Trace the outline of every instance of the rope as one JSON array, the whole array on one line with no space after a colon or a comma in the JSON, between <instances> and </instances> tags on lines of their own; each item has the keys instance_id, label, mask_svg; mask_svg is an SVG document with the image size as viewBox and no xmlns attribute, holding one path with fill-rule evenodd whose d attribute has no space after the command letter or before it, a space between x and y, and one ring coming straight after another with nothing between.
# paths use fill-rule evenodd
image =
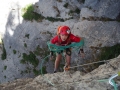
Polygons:
<instances>
[{"instance_id":1,"label":"rope","mask_svg":"<svg viewBox=\"0 0 120 90\"><path fill-rule=\"evenodd\" d=\"M74 48L79 47L84 45L84 43L82 39L79 43L73 43L69 45L65 46L58 46L54 44L52 44L49 42L47 42L47 44L49 48L50 51L59 52L62 50L65 50L67 48ZM41 63L41 68L40 66L41 70L41 74L43 77L44 73L43 75L43 69L42 71L43 64L46 58L47 58L51 55L49 55L44 58L43 59ZM44 79L51 85L54 86L54 84L49 80L45 77Z\"/></svg>"},{"instance_id":2,"label":"rope","mask_svg":"<svg viewBox=\"0 0 120 90\"><path fill-rule=\"evenodd\" d=\"M118 90L117 87L117 86L114 80L111 80L111 83L114 88L114 90ZM108 79L101 79L103 80L98 80L96 81L103 82L108 82L110 80Z\"/></svg>"},{"instance_id":3,"label":"rope","mask_svg":"<svg viewBox=\"0 0 120 90\"><path fill-rule=\"evenodd\" d=\"M118 90L117 87L118 86L113 79L119 75L117 74L114 75L109 78L109 84L111 84L114 88L114 90Z\"/></svg>"},{"instance_id":4,"label":"rope","mask_svg":"<svg viewBox=\"0 0 120 90\"><path fill-rule=\"evenodd\" d=\"M50 51L55 52L59 52L63 51L68 48L74 48L74 50L77 49L75 50L80 50L78 49L84 45L84 43L83 38L80 42L76 43L71 43L70 45L64 46L60 46L53 44L52 44L49 42L47 42L48 46ZM64 70L65 71L66 64L65 63ZM63 57L66 57L63 55L62 53ZM65 61L66 63L66 60Z\"/></svg>"},{"instance_id":5,"label":"rope","mask_svg":"<svg viewBox=\"0 0 120 90\"><path fill-rule=\"evenodd\" d=\"M40 70L41 72L42 77L44 74L43 73L43 69L42 71L43 64L47 57L48 58L50 55L46 56L42 61L40 66L42 66L40 68L42 69ZM45 77L43 77L50 85L54 86L54 84L49 80Z\"/></svg>"},{"instance_id":6,"label":"rope","mask_svg":"<svg viewBox=\"0 0 120 90\"><path fill-rule=\"evenodd\" d=\"M58 46L54 44L52 44L49 42L47 42L47 44L49 48L50 51L59 52L62 50L65 50L67 48L79 48L84 45L84 41L82 39L81 42L77 43L73 43L69 45L65 46ZM98 63L110 61L111 60L104 60L102 61L94 62L81 65L73 66L68 68L72 68L71 69L76 67L80 67L93 64ZM46 56L42 61L41 66L41 73L43 77L43 74L42 67L45 60L45 59L49 57L51 55ZM54 86L54 84L49 80L45 77L44 79L51 85ZM117 90L116 87L116 85L114 81L115 80L111 80L112 84L113 82L114 88L116 90ZM103 81L108 81L106 80L100 80Z\"/></svg>"},{"instance_id":7,"label":"rope","mask_svg":"<svg viewBox=\"0 0 120 90\"><path fill-rule=\"evenodd\" d=\"M112 80L113 85L114 89L114 90L118 90L117 87L117 86L114 80Z\"/></svg>"},{"instance_id":8,"label":"rope","mask_svg":"<svg viewBox=\"0 0 120 90\"><path fill-rule=\"evenodd\" d=\"M102 82L110 82L108 83L114 87L114 90L118 90L117 86L118 86L113 79L119 75L117 74L116 74L112 76L108 79L97 80L97 81Z\"/></svg>"},{"instance_id":9,"label":"rope","mask_svg":"<svg viewBox=\"0 0 120 90\"><path fill-rule=\"evenodd\" d=\"M69 68L73 68L83 66L97 63L111 61L109 60L103 60L105 61L100 61L86 64L75 66ZM51 55L46 56L42 61L41 66L41 75L43 76L44 75L42 69L43 64L46 58L47 58ZM44 76L43 78L47 81L50 85L55 86L55 84L53 84L50 80L46 79L48 78ZM115 80L111 80L112 84L113 84L114 90L118 90L116 85L114 81ZM108 81L108 79L103 79L105 80L99 80L97 81L103 82L104 81Z\"/></svg>"},{"instance_id":10,"label":"rope","mask_svg":"<svg viewBox=\"0 0 120 90\"><path fill-rule=\"evenodd\" d=\"M95 62L84 64L71 67L69 67L69 68L73 69L72 68L85 66L88 65L97 63L110 61L111 60L105 60L101 61Z\"/></svg>"},{"instance_id":11,"label":"rope","mask_svg":"<svg viewBox=\"0 0 120 90\"><path fill-rule=\"evenodd\" d=\"M107 82L105 81L110 82L108 83L114 87L114 90L118 90L118 83L117 85L113 79L119 76L120 76L120 72L116 73L118 74L113 75L108 79L97 80L101 82Z\"/></svg>"},{"instance_id":12,"label":"rope","mask_svg":"<svg viewBox=\"0 0 120 90\"><path fill-rule=\"evenodd\" d=\"M82 39L81 41L77 43L73 43L69 45L65 46L60 46L53 44L52 44L49 42L47 42L48 47L50 51L59 52L66 49L67 48L75 48L82 47L84 45L84 41Z\"/></svg>"}]
</instances>

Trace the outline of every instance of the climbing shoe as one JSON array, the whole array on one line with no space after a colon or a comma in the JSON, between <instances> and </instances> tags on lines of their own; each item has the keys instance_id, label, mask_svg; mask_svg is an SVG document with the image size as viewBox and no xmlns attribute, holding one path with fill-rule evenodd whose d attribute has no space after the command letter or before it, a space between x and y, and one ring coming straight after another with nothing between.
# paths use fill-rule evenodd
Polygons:
<instances>
[{"instance_id":1,"label":"climbing shoe","mask_svg":"<svg viewBox=\"0 0 120 90\"><path fill-rule=\"evenodd\" d=\"M70 68L70 66L64 66L64 71L68 71Z\"/></svg>"},{"instance_id":2,"label":"climbing shoe","mask_svg":"<svg viewBox=\"0 0 120 90\"><path fill-rule=\"evenodd\" d=\"M54 71L55 74L57 71Z\"/></svg>"}]
</instances>

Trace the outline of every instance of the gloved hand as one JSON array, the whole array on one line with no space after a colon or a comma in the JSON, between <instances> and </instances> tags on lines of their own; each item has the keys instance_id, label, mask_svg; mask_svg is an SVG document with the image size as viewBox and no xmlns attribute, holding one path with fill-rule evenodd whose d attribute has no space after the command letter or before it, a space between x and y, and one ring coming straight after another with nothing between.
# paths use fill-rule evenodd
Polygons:
<instances>
[{"instance_id":1,"label":"gloved hand","mask_svg":"<svg viewBox=\"0 0 120 90\"><path fill-rule=\"evenodd\" d=\"M85 56L83 49L80 49L78 53L83 59Z\"/></svg>"}]
</instances>

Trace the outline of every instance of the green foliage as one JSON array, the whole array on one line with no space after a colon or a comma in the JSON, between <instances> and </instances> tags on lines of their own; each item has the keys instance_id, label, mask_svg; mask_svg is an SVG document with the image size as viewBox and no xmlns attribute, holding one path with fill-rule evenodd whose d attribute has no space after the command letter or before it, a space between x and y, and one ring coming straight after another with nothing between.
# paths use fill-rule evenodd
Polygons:
<instances>
[{"instance_id":1,"label":"green foliage","mask_svg":"<svg viewBox=\"0 0 120 90\"><path fill-rule=\"evenodd\" d=\"M72 11L74 10L71 10L67 13L70 15L75 12Z\"/></svg>"},{"instance_id":2,"label":"green foliage","mask_svg":"<svg viewBox=\"0 0 120 90\"><path fill-rule=\"evenodd\" d=\"M79 14L80 12L81 11L77 8L73 11L74 10L70 10L68 14L70 14L70 15L74 13L75 13Z\"/></svg>"},{"instance_id":3,"label":"green foliage","mask_svg":"<svg viewBox=\"0 0 120 90\"><path fill-rule=\"evenodd\" d=\"M116 19L113 19L105 17L97 17L89 16L88 18L84 17L82 17L82 20L95 21L105 21L103 22L112 21L116 21L120 22L120 20Z\"/></svg>"},{"instance_id":4,"label":"green foliage","mask_svg":"<svg viewBox=\"0 0 120 90\"><path fill-rule=\"evenodd\" d=\"M28 73L28 70L25 70L24 73Z\"/></svg>"},{"instance_id":5,"label":"green foliage","mask_svg":"<svg viewBox=\"0 0 120 90\"><path fill-rule=\"evenodd\" d=\"M47 17L48 18L44 18L52 22L59 21L64 22L64 19L59 18Z\"/></svg>"},{"instance_id":6,"label":"green foliage","mask_svg":"<svg viewBox=\"0 0 120 90\"><path fill-rule=\"evenodd\" d=\"M7 68L7 66L4 66L4 70L8 69Z\"/></svg>"},{"instance_id":7,"label":"green foliage","mask_svg":"<svg viewBox=\"0 0 120 90\"><path fill-rule=\"evenodd\" d=\"M24 70L28 73L32 72L31 71L31 68L30 67L26 67L26 70Z\"/></svg>"},{"instance_id":8,"label":"green foliage","mask_svg":"<svg viewBox=\"0 0 120 90\"><path fill-rule=\"evenodd\" d=\"M39 75L40 73L40 71L35 69L33 69L33 71L35 75Z\"/></svg>"},{"instance_id":9,"label":"green foliage","mask_svg":"<svg viewBox=\"0 0 120 90\"><path fill-rule=\"evenodd\" d=\"M103 21L115 21L113 19L105 17L101 17L100 20Z\"/></svg>"},{"instance_id":10,"label":"green foliage","mask_svg":"<svg viewBox=\"0 0 120 90\"><path fill-rule=\"evenodd\" d=\"M28 55L25 53L23 53L23 58L20 62L20 63L25 64L30 63L35 67L37 67L39 63L39 60L38 60L33 52L29 52L29 55Z\"/></svg>"},{"instance_id":11,"label":"green foliage","mask_svg":"<svg viewBox=\"0 0 120 90\"><path fill-rule=\"evenodd\" d=\"M6 79L6 76L3 77Z\"/></svg>"},{"instance_id":12,"label":"green foliage","mask_svg":"<svg viewBox=\"0 0 120 90\"><path fill-rule=\"evenodd\" d=\"M33 52L37 55L39 55L43 58L49 54L49 52L48 48L40 48L39 44L36 48L37 49Z\"/></svg>"},{"instance_id":13,"label":"green foliage","mask_svg":"<svg viewBox=\"0 0 120 90\"><path fill-rule=\"evenodd\" d=\"M27 45L28 44L24 43L24 47L27 47Z\"/></svg>"},{"instance_id":14,"label":"green foliage","mask_svg":"<svg viewBox=\"0 0 120 90\"><path fill-rule=\"evenodd\" d=\"M80 12L81 11L77 8L76 7L75 13L79 14Z\"/></svg>"},{"instance_id":15,"label":"green foliage","mask_svg":"<svg viewBox=\"0 0 120 90\"><path fill-rule=\"evenodd\" d=\"M34 20L32 19L40 21L45 18L41 15L35 12L34 13L34 8L32 4L27 5L25 8L22 9L23 14L22 17L26 20L32 20L30 21Z\"/></svg>"},{"instance_id":16,"label":"green foliage","mask_svg":"<svg viewBox=\"0 0 120 90\"><path fill-rule=\"evenodd\" d=\"M36 50L34 52L35 54L41 56L42 58L46 57L49 53L49 49L47 48L40 48L39 44L36 48ZM41 70L40 71L35 69L33 69L33 71L35 75L39 75ZM43 74L46 74L47 73L46 68L46 66L43 66L42 69ZM48 57L46 60L46 63L49 59Z\"/></svg>"},{"instance_id":17,"label":"green foliage","mask_svg":"<svg viewBox=\"0 0 120 90\"><path fill-rule=\"evenodd\" d=\"M20 73L22 76L24 72L22 71Z\"/></svg>"},{"instance_id":18,"label":"green foliage","mask_svg":"<svg viewBox=\"0 0 120 90\"><path fill-rule=\"evenodd\" d=\"M85 3L85 0L82 0L82 3Z\"/></svg>"},{"instance_id":19,"label":"green foliage","mask_svg":"<svg viewBox=\"0 0 120 90\"><path fill-rule=\"evenodd\" d=\"M39 45L35 48L37 49L33 52L37 55L39 55L43 54L43 52L42 48L39 47Z\"/></svg>"},{"instance_id":20,"label":"green foliage","mask_svg":"<svg viewBox=\"0 0 120 90\"><path fill-rule=\"evenodd\" d=\"M13 50L13 53L16 54L16 50Z\"/></svg>"},{"instance_id":21,"label":"green foliage","mask_svg":"<svg viewBox=\"0 0 120 90\"><path fill-rule=\"evenodd\" d=\"M64 22L65 20L61 18L45 17L43 16L42 15L35 12L34 11L34 6L31 4L28 5L22 9L22 14L23 12L22 17L26 20L31 20L29 21L35 20L40 22L44 19L48 20L52 22L56 22L59 21ZM81 12L79 11L81 10L77 9L74 11L71 10L69 13L70 15L70 13L74 13L74 12L78 14ZM67 8L69 4L67 3L63 6ZM27 37L29 40L29 34L26 34L25 37ZM58 0L60 1L62 0ZM66 20L68 20L67 18Z\"/></svg>"},{"instance_id":22,"label":"green foliage","mask_svg":"<svg viewBox=\"0 0 120 90\"><path fill-rule=\"evenodd\" d=\"M50 35L52 38L52 33L49 31L45 32Z\"/></svg>"},{"instance_id":23,"label":"green foliage","mask_svg":"<svg viewBox=\"0 0 120 90\"><path fill-rule=\"evenodd\" d=\"M21 73L19 74L23 75L25 73L30 73L32 71L25 69L27 70L21 71Z\"/></svg>"},{"instance_id":24,"label":"green foliage","mask_svg":"<svg viewBox=\"0 0 120 90\"><path fill-rule=\"evenodd\" d=\"M117 57L119 54L120 56L120 44L116 44L116 45L109 47L105 47L101 48L101 51L99 59L102 60L107 60Z\"/></svg>"},{"instance_id":25,"label":"green foliage","mask_svg":"<svg viewBox=\"0 0 120 90\"><path fill-rule=\"evenodd\" d=\"M85 61L85 63L89 63L96 62L104 60L107 60L115 58L119 55L120 55L120 44L117 44L113 46L109 46L108 48L108 46L104 47L101 47L102 44L99 44L98 47L90 47L92 50L93 51L91 57L94 59ZM92 65L89 66L90 69L90 66L92 67L90 71L93 70L99 66L100 65L105 63L103 62L99 62L101 63L97 63Z\"/></svg>"},{"instance_id":26,"label":"green foliage","mask_svg":"<svg viewBox=\"0 0 120 90\"><path fill-rule=\"evenodd\" d=\"M1 58L3 60L5 60L7 55L6 52L4 45L4 43L2 44L3 46L3 52Z\"/></svg>"},{"instance_id":27,"label":"green foliage","mask_svg":"<svg viewBox=\"0 0 120 90\"><path fill-rule=\"evenodd\" d=\"M40 48L39 44L36 48L36 50L32 52L29 52L29 54L23 53L23 57L22 55L23 59L19 61L21 62L19 63L26 64L31 63L34 67L33 66L33 71L35 75L39 75L40 73L40 71L36 69L37 65L38 67L39 61L36 57L37 56L41 56L43 58L49 54L48 48ZM31 70L28 66L25 71L21 71L22 76L23 74L24 73L30 73L31 71ZM44 73L47 73L46 68L47 67L44 67L42 68ZM48 59L45 60L48 61Z\"/></svg>"},{"instance_id":28,"label":"green foliage","mask_svg":"<svg viewBox=\"0 0 120 90\"><path fill-rule=\"evenodd\" d=\"M23 15L22 16L25 20L29 20L32 21L33 19L37 21L42 21L44 19L48 20L52 22L59 21L64 22L64 19L60 18L46 17L43 16L35 12L34 13L34 8L32 4L27 5L25 8L22 9ZM26 34L25 37L29 38L29 34ZM66 3L66 5L67 5L67 4Z\"/></svg>"},{"instance_id":29,"label":"green foliage","mask_svg":"<svg viewBox=\"0 0 120 90\"><path fill-rule=\"evenodd\" d=\"M23 59L19 61L21 62L19 63L26 64L26 60Z\"/></svg>"},{"instance_id":30,"label":"green foliage","mask_svg":"<svg viewBox=\"0 0 120 90\"><path fill-rule=\"evenodd\" d=\"M42 74L46 74L47 73L46 68L46 66L43 66L42 69ZM40 71L41 71L41 70L40 69Z\"/></svg>"},{"instance_id":31,"label":"green foliage","mask_svg":"<svg viewBox=\"0 0 120 90\"><path fill-rule=\"evenodd\" d=\"M26 34L25 37L27 37L29 40L29 34Z\"/></svg>"},{"instance_id":32,"label":"green foliage","mask_svg":"<svg viewBox=\"0 0 120 90\"><path fill-rule=\"evenodd\" d=\"M66 2L63 6L66 8L67 8L69 4L67 3Z\"/></svg>"}]
</instances>

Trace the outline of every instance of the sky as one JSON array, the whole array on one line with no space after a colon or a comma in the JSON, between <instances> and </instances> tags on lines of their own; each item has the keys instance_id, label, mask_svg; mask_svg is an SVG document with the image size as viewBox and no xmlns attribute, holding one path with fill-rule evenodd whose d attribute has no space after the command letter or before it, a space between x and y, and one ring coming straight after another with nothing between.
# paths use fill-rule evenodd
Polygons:
<instances>
[{"instance_id":1,"label":"sky","mask_svg":"<svg viewBox=\"0 0 120 90\"><path fill-rule=\"evenodd\" d=\"M24 7L28 4L32 3L35 4L33 3L40 1L38 0L0 0L1 4L0 2L0 37L2 33L3 35L5 31L5 27L7 22L7 18L9 14L9 13L11 10L16 8L16 5L19 5L21 9L23 7Z\"/></svg>"}]
</instances>

